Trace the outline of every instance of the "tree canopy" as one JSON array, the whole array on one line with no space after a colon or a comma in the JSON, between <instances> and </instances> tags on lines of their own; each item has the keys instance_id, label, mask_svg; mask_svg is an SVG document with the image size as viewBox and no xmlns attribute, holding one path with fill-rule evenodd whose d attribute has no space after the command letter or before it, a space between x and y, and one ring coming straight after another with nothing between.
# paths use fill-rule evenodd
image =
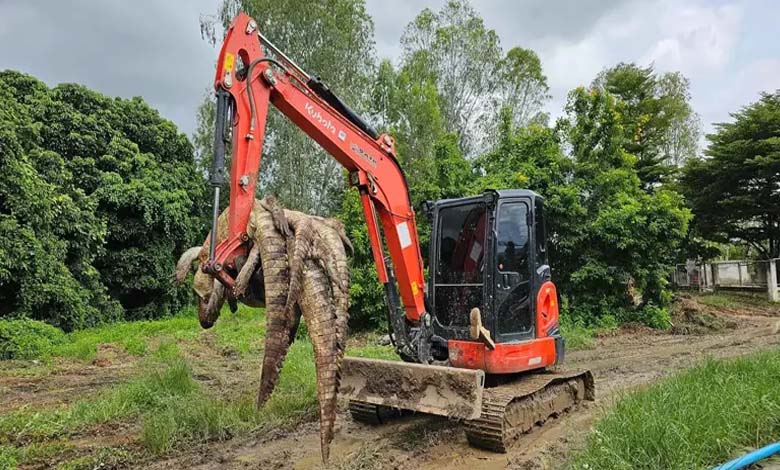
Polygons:
<instances>
[{"instance_id":1,"label":"tree canopy","mask_svg":"<svg viewBox=\"0 0 780 470\"><path fill-rule=\"evenodd\" d=\"M780 258L780 91L762 94L761 99L732 114L733 122L716 124L714 133L707 136L710 143L706 152L708 158L691 160L685 168L681 181L681 186L695 214L695 228L698 233L711 240L723 242L740 241L752 247L764 258Z\"/></svg>"},{"instance_id":2,"label":"tree canopy","mask_svg":"<svg viewBox=\"0 0 780 470\"><path fill-rule=\"evenodd\" d=\"M664 309L669 300L667 281L669 267L673 264L676 249L684 239L690 214L679 194L664 188L647 193L640 183L635 157L624 149L623 105L607 92L599 89L578 88L570 93L565 115L554 129L541 126L513 127L509 116L505 114L498 147L475 160L476 183L472 192L480 192L487 188L523 187L533 189L543 195L547 206L550 259L554 278L569 303L570 313L588 322L596 322L599 317L610 315L623 321L636 320L662 327L669 319Z\"/></svg>"},{"instance_id":3,"label":"tree canopy","mask_svg":"<svg viewBox=\"0 0 780 470\"><path fill-rule=\"evenodd\" d=\"M426 8L406 27L401 38L403 50L402 68L408 71L413 79L433 84L439 94L439 104L445 130L458 136L458 143L462 152L470 157L489 148L495 141L495 130L501 108L505 107L510 110L515 125L524 125L534 120L545 120L540 112L542 105L549 99L547 81L542 71L541 62L533 50L514 47L505 54L495 31L485 27L483 20L467 0L449 0L438 12Z\"/></svg>"},{"instance_id":4,"label":"tree canopy","mask_svg":"<svg viewBox=\"0 0 780 470\"><path fill-rule=\"evenodd\" d=\"M641 67L632 63L621 63L602 72L594 82L594 86L604 89L617 98L622 104L622 124L624 128L624 148L637 158L638 176L646 187L668 180L675 168L689 159L697 156L700 127L699 119L690 104L689 80L677 71L658 75L651 66Z\"/></svg>"},{"instance_id":5,"label":"tree canopy","mask_svg":"<svg viewBox=\"0 0 780 470\"><path fill-rule=\"evenodd\" d=\"M108 98L78 85L64 84L51 89L33 77L12 71L0 72L0 230L0 315L22 315L51 322L68 330L108 320L146 318L177 311L188 293L172 289L168 278L177 255L205 232L200 215L205 186L195 169L191 145L172 123L163 119L139 98L128 100Z\"/></svg>"}]
</instances>

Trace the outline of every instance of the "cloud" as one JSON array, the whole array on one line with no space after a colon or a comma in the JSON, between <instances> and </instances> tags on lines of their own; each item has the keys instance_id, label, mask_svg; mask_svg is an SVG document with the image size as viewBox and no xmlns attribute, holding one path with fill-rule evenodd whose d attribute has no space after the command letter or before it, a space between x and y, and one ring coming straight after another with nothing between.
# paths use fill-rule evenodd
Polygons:
<instances>
[{"instance_id":1,"label":"cloud","mask_svg":"<svg viewBox=\"0 0 780 470\"><path fill-rule=\"evenodd\" d=\"M681 70L691 81L693 104L706 123L728 119L728 113L758 98L758 91L780 88L780 44L775 40L776 20L780 15L780 2L769 0L471 0L488 28L496 29L505 50L517 45L533 49L540 57L554 97L545 109L554 117L561 115L569 89L589 84L599 71L622 61L646 64L653 62L659 71ZM51 85L63 82L78 82L111 96L140 96L189 134L195 127L196 110L211 83L217 50L200 38L199 14L217 12L219 0L187 0L173 1L143 0L83 0L39 2L24 0L0 0L0 67L16 69L33 74ZM426 6L437 11L446 0L366 0L366 7L375 24L377 55L397 59L401 52L399 40L405 26Z\"/></svg>"},{"instance_id":2,"label":"cloud","mask_svg":"<svg viewBox=\"0 0 780 470\"><path fill-rule=\"evenodd\" d=\"M666 69L686 71L694 71L700 68L717 69L724 67L730 60L739 36L742 16L742 8L735 4L716 6L688 5L676 3L666 5L661 16L659 27L661 34L655 45L646 57L644 62L653 62Z\"/></svg>"},{"instance_id":3,"label":"cloud","mask_svg":"<svg viewBox=\"0 0 780 470\"><path fill-rule=\"evenodd\" d=\"M213 78L213 66L217 51L201 39L198 20L200 12L216 11L216 2L212 0L178 2L143 0L128 2L119 0L51 2L31 2L24 0L1 0L0 5L0 67L20 70L38 77L51 86L64 82L80 83L108 95L126 97L141 96L168 118L177 123L188 134L195 128L195 113L205 91Z\"/></svg>"},{"instance_id":4,"label":"cloud","mask_svg":"<svg viewBox=\"0 0 780 470\"><path fill-rule=\"evenodd\" d=\"M732 121L729 114L738 111L743 107L757 101L760 97L761 92L774 92L780 89L780 58L762 58L750 62L738 70L729 81L716 89L712 89L698 96L694 96L694 106L700 113L706 125L705 132L712 132L712 123Z\"/></svg>"}]
</instances>

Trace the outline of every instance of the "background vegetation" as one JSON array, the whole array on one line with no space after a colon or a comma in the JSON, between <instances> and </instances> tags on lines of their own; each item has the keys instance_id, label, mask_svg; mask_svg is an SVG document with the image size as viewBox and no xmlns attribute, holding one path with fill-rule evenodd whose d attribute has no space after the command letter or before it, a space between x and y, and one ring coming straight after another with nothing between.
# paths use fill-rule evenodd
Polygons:
<instances>
[{"instance_id":1,"label":"background vegetation","mask_svg":"<svg viewBox=\"0 0 780 470\"><path fill-rule=\"evenodd\" d=\"M157 317L177 312L188 298L185 290L173 290L168 279L179 252L204 236L202 214L205 185L195 169L192 144L175 127L138 98L130 100L108 98L78 85L64 84L51 89L35 78L13 71L0 72L0 237L0 316L42 319L67 330L118 320Z\"/></svg>"},{"instance_id":2,"label":"background vegetation","mask_svg":"<svg viewBox=\"0 0 780 470\"><path fill-rule=\"evenodd\" d=\"M734 115L736 122L719 125L704 158L699 159L700 122L690 104L689 81L679 73L657 73L652 67L622 62L600 72L591 83L571 91L562 116L553 123L543 110L550 96L543 65L536 53L519 45L503 45L466 0L451 0L437 11L425 9L403 30L400 61L377 60L373 42L373 25L362 0L327 0L313 3L300 0L224 0L217 13L202 20L204 38L218 44L222 29L239 9L260 19L262 31L306 69L318 75L378 128L394 135L416 209L425 200L476 194L491 188L530 188L547 197L551 261L570 323L588 327L636 320L658 328L668 325L668 275L673 264L711 249L709 241L743 240L762 256L777 256L780 237L778 222L778 95L769 95ZM206 236L208 196L204 182L211 155L213 103L207 95L199 112L199 127L190 141L140 100L110 99L74 84L50 88L29 76L8 70L0 75L0 160L0 317L41 319L68 330L110 321L152 318L175 314L189 299L185 289L174 290L167 281L177 255ZM375 328L384 325L384 298L376 277L356 194L347 188L339 165L278 113L271 112L259 191L276 193L286 206L342 219L357 249L352 261L351 314L354 328ZM430 228L419 214L423 252L427 254Z\"/></svg>"}]
</instances>

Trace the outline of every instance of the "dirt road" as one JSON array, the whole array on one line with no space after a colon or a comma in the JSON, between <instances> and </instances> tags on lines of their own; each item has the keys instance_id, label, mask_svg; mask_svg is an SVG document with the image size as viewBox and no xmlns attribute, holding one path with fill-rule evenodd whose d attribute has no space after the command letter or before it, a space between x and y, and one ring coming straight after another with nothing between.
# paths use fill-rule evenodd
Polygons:
<instances>
[{"instance_id":1,"label":"dirt road","mask_svg":"<svg viewBox=\"0 0 780 470\"><path fill-rule=\"evenodd\" d=\"M428 416L411 416L376 428L353 422L345 412L340 415L331 451L333 468L348 469L486 469L503 468L532 469L559 468L567 453L581 445L593 421L624 392L689 367L708 357L721 358L737 356L780 345L778 330L780 310L747 304L739 307L703 307L694 298L682 302L690 315L677 316L676 331L691 331L711 322L713 313L722 330L706 334L660 334L645 328L623 330L612 336L599 338L594 349L571 352L567 357L567 367L592 369L596 380L597 400L522 437L508 454L495 454L470 448L459 424ZM317 423L310 423L289 434L205 446L163 461L145 464L141 467L156 469L189 468L205 470L228 468L270 468L303 469L321 468ZM697 315L706 310L704 322Z\"/></svg>"}]
</instances>

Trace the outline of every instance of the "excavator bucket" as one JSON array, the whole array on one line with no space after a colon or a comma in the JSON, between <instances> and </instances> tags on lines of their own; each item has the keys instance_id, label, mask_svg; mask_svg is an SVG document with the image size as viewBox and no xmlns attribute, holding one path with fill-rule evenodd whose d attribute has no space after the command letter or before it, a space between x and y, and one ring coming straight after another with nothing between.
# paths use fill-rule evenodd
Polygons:
<instances>
[{"instance_id":1,"label":"excavator bucket","mask_svg":"<svg viewBox=\"0 0 780 470\"><path fill-rule=\"evenodd\" d=\"M350 399L351 406L374 405L391 408L415 411L458 419L475 419L481 415L485 375L483 371L430 365L426 365L393 361L358 358L344 358L340 393Z\"/></svg>"}]
</instances>

